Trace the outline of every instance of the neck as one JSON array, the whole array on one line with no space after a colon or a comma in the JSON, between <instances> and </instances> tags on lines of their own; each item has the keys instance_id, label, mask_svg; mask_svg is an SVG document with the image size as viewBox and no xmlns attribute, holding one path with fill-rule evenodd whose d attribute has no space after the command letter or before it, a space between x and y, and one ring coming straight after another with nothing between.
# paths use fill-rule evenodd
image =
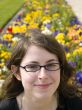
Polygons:
<instances>
[{"instance_id":1,"label":"neck","mask_svg":"<svg viewBox=\"0 0 82 110\"><path fill-rule=\"evenodd\" d=\"M27 96L23 95L21 95L20 101L21 99L20 104L20 110L56 110L57 106L57 97L58 99L57 95L57 94L49 98L43 99L35 99L27 98Z\"/></svg>"}]
</instances>

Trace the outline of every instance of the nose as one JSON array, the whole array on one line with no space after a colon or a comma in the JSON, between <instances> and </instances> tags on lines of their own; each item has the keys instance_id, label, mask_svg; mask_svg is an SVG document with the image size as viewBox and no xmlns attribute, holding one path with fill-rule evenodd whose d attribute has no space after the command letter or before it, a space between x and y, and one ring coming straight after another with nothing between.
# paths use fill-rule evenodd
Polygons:
<instances>
[{"instance_id":1,"label":"nose","mask_svg":"<svg viewBox=\"0 0 82 110\"><path fill-rule=\"evenodd\" d=\"M39 80L44 79L48 79L48 75L47 70L44 69L46 68L41 68L38 75L38 79L41 79Z\"/></svg>"}]
</instances>

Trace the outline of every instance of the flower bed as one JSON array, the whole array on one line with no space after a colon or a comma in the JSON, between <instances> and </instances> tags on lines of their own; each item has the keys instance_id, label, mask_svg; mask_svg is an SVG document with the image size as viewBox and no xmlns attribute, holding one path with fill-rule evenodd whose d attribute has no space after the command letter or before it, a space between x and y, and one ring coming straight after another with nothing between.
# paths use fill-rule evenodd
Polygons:
<instances>
[{"instance_id":1,"label":"flower bed","mask_svg":"<svg viewBox=\"0 0 82 110\"><path fill-rule=\"evenodd\" d=\"M76 68L77 72L82 72L82 28L81 24L78 20L74 13L72 11L71 7L63 0L46 0L42 0L38 2L38 0L27 0L25 6L26 12L22 14L18 15L17 19L11 23L7 29L2 36L0 40L0 78L2 79L6 78L4 77L8 72L8 71L6 67L7 60L10 58L11 54L11 47L15 45L15 44L20 38L17 37L17 35L21 34L25 34L28 29L39 28L43 33L48 34L53 34L54 37L62 44L65 49L67 58L69 63L74 67Z\"/></svg>"}]
</instances>

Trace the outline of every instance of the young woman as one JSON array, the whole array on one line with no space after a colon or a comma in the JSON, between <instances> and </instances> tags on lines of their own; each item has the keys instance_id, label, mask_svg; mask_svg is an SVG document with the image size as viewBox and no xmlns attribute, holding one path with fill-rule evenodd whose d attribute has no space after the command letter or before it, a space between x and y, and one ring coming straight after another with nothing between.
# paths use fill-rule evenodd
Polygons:
<instances>
[{"instance_id":1,"label":"young woman","mask_svg":"<svg viewBox=\"0 0 82 110\"><path fill-rule=\"evenodd\" d=\"M51 36L49 36L45 35L40 32L36 31L31 31L30 34L23 37L22 35L22 38L17 44L13 50L11 57L7 66L10 71L10 75L9 76L5 81L2 87L3 87L1 91L3 98L2 96L2 100L0 103L0 110L78 110L82 110L82 101L78 96L78 90L74 85L69 83L70 79L74 76L75 72L74 70L67 62L64 50L60 44Z\"/></svg>"}]
</instances>

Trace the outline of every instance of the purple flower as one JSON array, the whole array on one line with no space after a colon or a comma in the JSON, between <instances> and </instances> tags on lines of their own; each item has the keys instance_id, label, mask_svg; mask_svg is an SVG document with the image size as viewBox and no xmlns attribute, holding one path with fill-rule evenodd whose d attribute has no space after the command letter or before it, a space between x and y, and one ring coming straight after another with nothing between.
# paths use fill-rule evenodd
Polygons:
<instances>
[{"instance_id":1,"label":"purple flower","mask_svg":"<svg viewBox=\"0 0 82 110\"><path fill-rule=\"evenodd\" d=\"M69 49L66 45L64 48L66 52L69 52Z\"/></svg>"},{"instance_id":2,"label":"purple flower","mask_svg":"<svg viewBox=\"0 0 82 110\"><path fill-rule=\"evenodd\" d=\"M70 24L71 26L75 24L81 24L77 17L73 17L70 22Z\"/></svg>"},{"instance_id":3,"label":"purple flower","mask_svg":"<svg viewBox=\"0 0 82 110\"><path fill-rule=\"evenodd\" d=\"M69 63L72 67L76 67L77 63L78 62L68 62L68 65Z\"/></svg>"},{"instance_id":4,"label":"purple flower","mask_svg":"<svg viewBox=\"0 0 82 110\"><path fill-rule=\"evenodd\" d=\"M59 30L55 30L57 31L53 32L53 36L56 36L59 32Z\"/></svg>"},{"instance_id":5,"label":"purple flower","mask_svg":"<svg viewBox=\"0 0 82 110\"><path fill-rule=\"evenodd\" d=\"M17 18L17 20L21 20L21 16L19 15Z\"/></svg>"},{"instance_id":6,"label":"purple flower","mask_svg":"<svg viewBox=\"0 0 82 110\"><path fill-rule=\"evenodd\" d=\"M46 25L47 28L50 28L51 26L50 22L49 24L48 22Z\"/></svg>"},{"instance_id":7,"label":"purple flower","mask_svg":"<svg viewBox=\"0 0 82 110\"><path fill-rule=\"evenodd\" d=\"M77 82L78 83L82 84L82 71L77 71L75 78Z\"/></svg>"}]
</instances>

